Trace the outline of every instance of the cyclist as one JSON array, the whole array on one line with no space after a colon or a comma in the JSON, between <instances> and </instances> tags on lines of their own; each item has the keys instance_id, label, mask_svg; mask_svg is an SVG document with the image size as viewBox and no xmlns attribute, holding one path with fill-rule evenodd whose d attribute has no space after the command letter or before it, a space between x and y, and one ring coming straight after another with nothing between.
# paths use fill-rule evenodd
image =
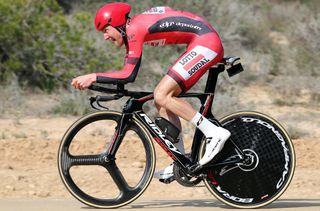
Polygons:
<instances>
[{"instance_id":1,"label":"cyclist","mask_svg":"<svg viewBox=\"0 0 320 211\"><path fill-rule=\"evenodd\" d=\"M217 63L223 58L224 52L222 44L218 34L212 26L204 19L194 14L185 11L175 10L169 7L155 7L132 18L129 18L131 7L128 3L108 3L99 9L96 14L94 23L97 30L102 32L105 40L111 41L118 47L126 46L126 55L124 61L124 66L122 70L118 71L98 73L94 73L77 77L72 80L72 85L76 88L81 90L85 89L95 82L102 83L125 83L134 81L140 66L142 55L143 45L159 46L170 44L186 44L186 51L177 59L175 63L161 80L154 90L154 103L159 112L160 116L169 120L181 130L180 117L190 122L203 132L206 137L206 149L204 155L199 161L199 165L204 165L212 160L217 153L223 148L225 142L230 136L230 132L223 128L216 126L198 112L185 100L175 97L181 93L188 91L201 77L209 68ZM155 177L162 180L173 179L173 164L166 168L155 173ZM181 139L176 146L182 152L184 153L183 142Z\"/></svg>"}]
</instances>

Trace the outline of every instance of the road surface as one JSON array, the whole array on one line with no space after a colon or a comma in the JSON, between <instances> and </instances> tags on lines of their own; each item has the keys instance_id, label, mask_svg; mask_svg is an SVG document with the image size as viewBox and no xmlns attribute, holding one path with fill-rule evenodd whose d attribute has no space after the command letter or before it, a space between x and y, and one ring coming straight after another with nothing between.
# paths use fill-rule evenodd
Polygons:
<instances>
[{"instance_id":1,"label":"road surface","mask_svg":"<svg viewBox=\"0 0 320 211\"><path fill-rule=\"evenodd\" d=\"M153 199L141 198L127 206L117 209L120 211L137 211L135 210L144 211L180 211L199 210L204 211L208 210L213 211L230 210L231 208L221 203L216 200L210 199L180 200L178 199L167 200L163 199ZM74 199L0 199L0 211L56 211L58 210L75 211L97 210L96 209L92 209L86 206ZM267 210L271 211L296 210L320 211L320 199L280 199L270 205L258 210L260 211Z\"/></svg>"}]
</instances>

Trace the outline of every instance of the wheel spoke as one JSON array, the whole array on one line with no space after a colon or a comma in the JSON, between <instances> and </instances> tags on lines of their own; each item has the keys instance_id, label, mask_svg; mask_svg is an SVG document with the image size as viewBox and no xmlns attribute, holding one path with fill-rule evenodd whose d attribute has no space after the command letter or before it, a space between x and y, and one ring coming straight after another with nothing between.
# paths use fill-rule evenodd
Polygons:
<instances>
[{"instance_id":1,"label":"wheel spoke","mask_svg":"<svg viewBox=\"0 0 320 211\"><path fill-rule=\"evenodd\" d=\"M68 153L64 153L63 160L64 165L64 169L68 169L72 166L91 165L103 165L104 161L103 159L104 159L102 154L94 155L76 155L78 156L69 155Z\"/></svg>"},{"instance_id":2,"label":"wheel spoke","mask_svg":"<svg viewBox=\"0 0 320 211\"><path fill-rule=\"evenodd\" d=\"M118 187L122 194L127 194L129 191L129 187L123 175L118 167L114 161L110 161L112 162L106 164L105 167L109 173L115 183Z\"/></svg>"},{"instance_id":3,"label":"wheel spoke","mask_svg":"<svg viewBox=\"0 0 320 211\"><path fill-rule=\"evenodd\" d=\"M95 131L107 127L107 136L110 136L109 126L114 128L114 121L118 126L123 120L121 113L109 111L102 111L85 116L76 122L66 133L60 145L59 152L59 172L63 182L71 193L78 199L88 205L99 208L117 208L123 206L139 197L147 187L151 180L155 162L154 149L150 138L146 130L133 118L129 121L125 121L123 127L122 134L126 136L126 142L121 146L111 140L110 144L113 148L104 152L99 151L92 155L88 152L83 154L73 153L74 149L78 146L82 147L82 139L78 138L84 134L92 135L91 130ZM137 157L142 160L146 160L145 168L135 167L128 162ZM96 143L104 146L97 145L93 150L105 149L106 144L104 139L100 139L100 133ZM128 154L127 149L131 149L135 145L140 148L145 149L138 152ZM91 188L96 186L103 189L93 192ZM93 172L98 170L97 175ZM74 166L80 168L71 168ZM99 167L103 167L102 171ZM99 181L98 185L96 181Z\"/></svg>"},{"instance_id":4,"label":"wheel spoke","mask_svg":"<svg viewBox=\"0 0 320 211\"><path fill-rule=\"evenodd\" d=\"M71 156L72 165L102 165L104 161L103 160L103 156L100 154L96 155L87 155Z\"/></svg>"}]
</instances>

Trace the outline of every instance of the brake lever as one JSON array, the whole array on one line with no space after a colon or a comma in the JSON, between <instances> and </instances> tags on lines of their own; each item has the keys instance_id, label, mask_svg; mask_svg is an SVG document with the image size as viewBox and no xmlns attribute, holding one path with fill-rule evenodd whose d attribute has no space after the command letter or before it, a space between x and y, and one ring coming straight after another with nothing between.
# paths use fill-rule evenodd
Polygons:
<instances>
[{"instance_id":1,"label":"brake lever","mask_svg":"<svg viewBox=\"0 0 320 211\"><path fill-rule=\"evenodd\" d=\"M101 101L96 101L97 105L102 108L106 110L108 110L110 109L106 107L101 105L100 102ZM98 109L101 110L103 109Z\"/></svg>"},{"instance_id":2,"label":"brake lever","mask_svg":"<svg viewBox=\"0 0 320 211\"><path fill-rule=\"evenodd\" d=\"M118 94L111 96L101 96L99 95L95 97L90 97L90 103L91 107L97 110L101 110L104 109L108 110L110 109L100 104L102 103L99 102L103 101L105 102L107 101L116 100L121 98L125 95L121 93L122 94ZM95 106L94 103L95 101L96 103L99 107Z\"/></svg>"},{"instance_id":3,"label":"brake lever","mask_svg":"<svg viewBox=\"0 0 320 211\"><path fill-rule=\"evenodd\" d=\"M100 109L94 105L94 102L96 102L96 98L95 97L91 97L89 98L91 107L96 110L102 110Z\"/></svg>"}]
</instances>

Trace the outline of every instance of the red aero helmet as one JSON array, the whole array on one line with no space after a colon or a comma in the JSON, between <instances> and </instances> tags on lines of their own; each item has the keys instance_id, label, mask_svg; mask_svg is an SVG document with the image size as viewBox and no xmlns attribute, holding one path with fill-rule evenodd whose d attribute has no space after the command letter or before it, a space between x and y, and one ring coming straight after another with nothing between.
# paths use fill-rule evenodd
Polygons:
<instances>
[{"instance_id":1,"label":"red aero helmet","mask_svg":"<svg viewBox=\"0 0 320 211\"><path fill-rule=\"evenodd\" d=\"M100 31L108 24L109 24L114 27L118 27L125 24L126 22L127 17L131 10L131 6L126 3L122 3L118 2L120 3L109 3L100 8L97 12L95 18L95 28Z\"/></svg>"}]
</instances>

